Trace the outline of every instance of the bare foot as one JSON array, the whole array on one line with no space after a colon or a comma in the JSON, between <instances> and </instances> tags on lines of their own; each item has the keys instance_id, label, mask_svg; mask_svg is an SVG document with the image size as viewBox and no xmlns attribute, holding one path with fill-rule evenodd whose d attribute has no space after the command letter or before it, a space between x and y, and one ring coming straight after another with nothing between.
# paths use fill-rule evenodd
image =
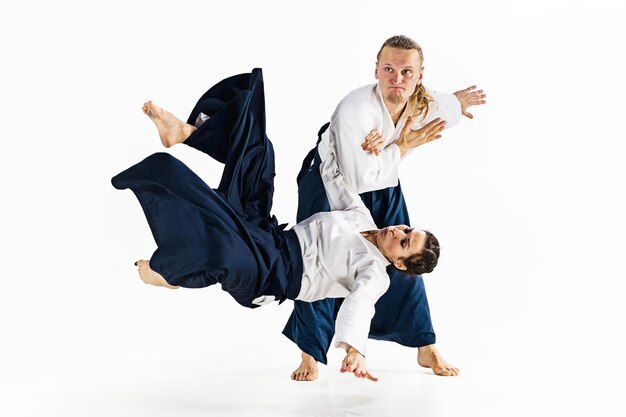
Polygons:
<instances>
[{"instance_id":1,"label":"bare foot","mask_svg":"<svg viewBox=\"0 0 626 417\"><path fill-rule=\"evenodd\" d=\"M142 109L144 113L150 117L155 124L158 130L160 138L164 146L168 148L176 144L184 142L196 129L195 127L184 122L170 113L148 101L144 104Z\"/></svg>"},{"instance_id":2,"label":"bare foot","mask_svg":"<svg viewBox=\"0 0 626 417\"><path fill-rule=\"evenodd\" d=\"M150 268L148 261L144 260L137 260L136 264L138 268L139 275L141 279L144 283L157 286L161 286L172 289L176 289L180 287L170 285L162 276Z\"/></svg>"},{"instance_id":3,"label":"bare foot","mask_svg":"<svg viewBox=\"0 0 626 417\"><path fill-rule=\"evenodd\" d=\"M431 368L436 375L445 376L456 376L460 374L460 370L446 362L436 348L434 344L418 348L418 364L423 367L427 368Z\"/></svg>"},{"instance_id":4,"label":"bare foot","mask_svg":"<svg viewBox=\"0 0 626 417\"><path fill-rule=\"evenodd\" d=\"M311 356L303 352L302 353L302 360L300 365L291 375L291 380L302 381L313 381L317 379L318 375L318 369L316 360Z\"/></svg>"}]
</instances>

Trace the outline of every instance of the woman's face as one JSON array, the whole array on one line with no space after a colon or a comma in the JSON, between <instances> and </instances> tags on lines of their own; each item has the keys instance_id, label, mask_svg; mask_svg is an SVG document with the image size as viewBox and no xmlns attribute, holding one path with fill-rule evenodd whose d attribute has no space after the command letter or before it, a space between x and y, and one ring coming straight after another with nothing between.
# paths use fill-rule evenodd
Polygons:
<instances>
[{"instance_id":1,"label":"woman's face","mask_svg":"<svg viewBox=\"0 0 626 417\"><path fill-rule=\"evenodd\" d=\"M382 254L393 262L396 267L400 269L406 269L403 262L398 260L423 252L426 242L426 234L423 230L411 228L405 225L398 225L396 226L390 226L380 230L377 234L376 239L378 247Z\"/></svg>"}]
</instances>

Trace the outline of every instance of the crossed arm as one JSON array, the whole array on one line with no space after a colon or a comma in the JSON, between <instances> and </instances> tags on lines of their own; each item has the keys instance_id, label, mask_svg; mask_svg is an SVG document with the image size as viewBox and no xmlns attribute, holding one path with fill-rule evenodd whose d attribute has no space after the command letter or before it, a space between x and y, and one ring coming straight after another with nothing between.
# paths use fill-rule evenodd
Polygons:
<instances>
[{"instance_id":1,"label":"crossed arm","mask_svg":"<svg viewBox=\"0 0 626 417\"><path fill-rule=\"evenodd\" d=\"M412 114L408 119L400 136L396 143L400 150L402 156L410 149L420 146L441 137L441 133L445 126L445 122L438 118L434 120L417 130L410 129L416 117ZM460 104L462 115L473 120L473 114L467 111L469 107L486 104L486 95L483 90L476 90L477 86L474 85L454 93ZM385 139L379 131L374 128L367 136L361 146L364 151L373 153L378 156L384 147Z\"/></svg>"}]
</instances>

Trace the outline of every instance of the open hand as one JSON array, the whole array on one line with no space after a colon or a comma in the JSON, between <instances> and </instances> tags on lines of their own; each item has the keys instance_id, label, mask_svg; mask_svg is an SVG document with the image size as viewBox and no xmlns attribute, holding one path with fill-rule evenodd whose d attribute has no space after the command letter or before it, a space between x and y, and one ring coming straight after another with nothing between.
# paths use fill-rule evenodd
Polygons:
<instances>
[{"instance_id":1,"label":"open hand","mask_svg":"<svg viewBox=\"0 0 626 417\"><path fill-rule=\"evenodd\" d=\"M473 91L477 88L476 84L463 90L460 90L454 93L457 98L461 104L462 114L470 119L473 119L473 115L471 113L467 112L467 108L476 105L482 105L486 103L486 94L484 94L483 90L479 90Z\"/></svg>"},{"instance_id":2,"label":"open hand","mask_svg":"<svg viewBox=\"0 0 626 417\"><path fill-rule=\"evenodd\" d=\"M370 374L367 368L364 356L360 354L357 350L351 347L348 352L343 361L340 371L342 373L348 372L352 372L358 378L366 378L372 381L377 381L379 379Z\"/></svg>"},{"instance_id":3,"label":"open hand","mask_svg":"<svg viewBox=\"0 0 626 417\"><path fill-rule=\"evenodd\" d=\"M437 139L441 138L441 133L445 127L445 121L439 118L437 118L417 130L412 130L411 127L413 124L414 116L409 116L399 138L396 142L396 144L400 149L402 156L408 149L416 147Z\"/></svg>"}]
</instances>

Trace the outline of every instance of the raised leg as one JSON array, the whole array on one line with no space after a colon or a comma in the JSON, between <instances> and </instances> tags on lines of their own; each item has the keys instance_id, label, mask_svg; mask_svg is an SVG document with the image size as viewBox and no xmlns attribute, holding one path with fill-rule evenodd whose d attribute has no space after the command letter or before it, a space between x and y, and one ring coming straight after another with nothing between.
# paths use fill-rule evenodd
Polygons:
<instances>
[{"instance_id":1,"label":"raised leg","mask_svg":"<svg viewBox=\"0 0 626 417\"><path fill-rule=\"evenodd\" d=\"M149 116L157 128L162 144L167 148L183 142L196 130L195 126L186 123L179 119L169 112L153 104L151 100L143 104L142 111Z\"/></svg>"}]
</instances>

